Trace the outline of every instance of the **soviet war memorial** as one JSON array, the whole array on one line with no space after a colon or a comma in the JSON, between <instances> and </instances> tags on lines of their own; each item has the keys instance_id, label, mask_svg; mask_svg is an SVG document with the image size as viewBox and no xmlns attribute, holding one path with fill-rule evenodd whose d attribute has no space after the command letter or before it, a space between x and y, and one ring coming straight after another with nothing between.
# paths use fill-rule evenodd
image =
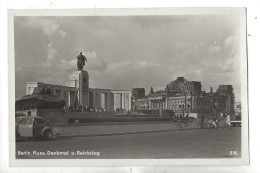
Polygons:
<instances>
[{"instance_id":1,"label":"soviet war memorial","mask_svg":"<svg viewBox=\"0 0 260 173\"><path fill-rule=\"evenodd\" d=\"M240 19L237 15L225 16L184 15L182 16L110 16L52 17L18 16L14 18L15 57L15 139L15 159L161 159L225 159L230 160L243 158L241 137L244 120L242 98L241 69L242 65L240 60L244 55L238 51L241 47L237 40L242 37L236 28L240 25Z\"/></svg>"},{"instance_id":2,"label":"soviet war memorial","mask_svg":"<svg viewBox=\"0 0 260 173\"><path fill-rule=\"evenodd\" d=\"M33 115L47 116L55 123L69 123L69 118L76 119L72 116L70 116L73 112L76 116L78 114L75 112L85 112L85 115L95 115L97 116L101 114L104 115L104 120L114 114L108 112L113 112L120 111L121 113L127 111L128 113L131 109L131 100L132 94L131 90L107 89L89 88L89 75L87 71L83 69L84 65L87 60L85 56L81 52L77 59L77 70L72 73L69 77L69 81L64 86L60 85L51 84L47 84L40 82L26 82L26 95L16 102L16 110L17 114L22 114L26 115L29 110ZM63 118L55 117L59 114ZM56 115L52 114L56 111ZM84 120L85 119L81 117Z\"/></svg>"},{"instance_id":3,"label":"soviet war memorial","mask_svg":"<svg viewBox=\"0 0 260 173\"><path fill-rule=\"evenodd\" d=\"M106 115L105 111L113 113L107 113L108 116L115 114L129 114L129 116L136 115L132 113L152 114L180 117L188 116L196 118L203 116L208 116L219 117L228 114L233 114L234 116L235 110L234 105L235 99L232 85L220 85L215 93L212 89L207 93L201 90L201 82L195 81L187 81L184 77L180 77L166 85L166 90L154 91L152 87L148 95L145 95L145 88L134 88L129 90L89 88L89 75L87 71L83 69L86 59L86 57L80 53L77 64L78 70L72 73L69 77L69 81L63 86L61 85L47 84L40 82L26 82L26 95L19 100L16 101L16 111L17 115L21 114L26 115L28 111L35 115L45 116L56 111L62 112L63 121L58 118L50 117L55 123L66 123L70 119L76 119L69 115L74 112L85 112L85 114L94 114L90 112L99 112L95 115L103 114ZM42 110L44 112L45 109L45 113L41 114ZM63 115L68 113L67 117ZM84 117L80 117L83 121ZM103 120L107 120L105 116Z\"/></svg>"}]
</instances>

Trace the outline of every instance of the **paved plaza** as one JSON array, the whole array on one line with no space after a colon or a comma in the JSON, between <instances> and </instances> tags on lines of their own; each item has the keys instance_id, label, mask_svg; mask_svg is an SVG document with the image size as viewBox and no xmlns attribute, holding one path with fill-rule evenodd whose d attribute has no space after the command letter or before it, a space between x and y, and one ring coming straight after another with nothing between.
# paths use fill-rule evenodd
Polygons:
<instances>
[{"instance_id":1,"label":"paved plaza","mask_svg":"<svg viewBox=\"0 0 260 173\"><path fill-rule=\"evenodd\" d=\"M87 158L90 159L134 159L167 159L190 158L227 158L240 157L241 151L241 130L240 126L235 128L227 129L218 128L220 129L188 129L182 130L174 129L171 131L151 132L132 134L93 136L61 136L49 141L37 141L33 140L16 142L16 159L30 159L34 158L47 159L57 159L61 158L66 159L76 158L83 159Z\"/></svg>"}]
</instances>

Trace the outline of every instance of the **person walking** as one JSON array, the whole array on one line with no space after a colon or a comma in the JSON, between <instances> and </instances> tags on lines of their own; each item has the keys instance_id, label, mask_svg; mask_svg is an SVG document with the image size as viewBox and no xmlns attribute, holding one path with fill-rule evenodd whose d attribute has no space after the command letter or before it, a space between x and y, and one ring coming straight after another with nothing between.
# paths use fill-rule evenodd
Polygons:
<instances>
[{"instance_id":1,"label":"person walking","mask_svg":"<svg viewBox=\"0 0 260 173\"><path fill-rule=\"evenodd\" d=\"M221 111L220 115L220 119L221 121L224 117L223 113Z\"/></svg>"},{"instance_id":2,"label":"person walking","mask_svg":"<svg viewBox=\"0 0 260 173\"><path fill-rule=\"evenodd\" d=\"M201 128L204 128L204 114L202 114L201 123Z\"/></svg>"},{"instance_id":3,"label":"person walking","mask_svg":"<svg viewBox=\"0 0 260 173\"><path fill-rule=\"evenodd\" d=\"M225 122L228 127L230 128L231 126L231 121L230 116L231 115L227 114L226 121L227 122Z\"/></svg>"}]
</instances>

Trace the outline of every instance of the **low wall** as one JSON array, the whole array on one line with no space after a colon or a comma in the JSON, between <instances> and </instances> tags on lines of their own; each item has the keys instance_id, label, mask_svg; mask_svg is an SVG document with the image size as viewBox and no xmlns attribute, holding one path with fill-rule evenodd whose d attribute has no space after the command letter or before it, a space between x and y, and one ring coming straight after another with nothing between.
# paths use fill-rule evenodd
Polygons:
<instances>
[{"instance_id":1,"label":"low wall","mask_svg":"<svg viewBox=\"0 0 260 173\"><path fill-rule=\"evenodd\" d=\"M88 118L103 119L108 119L115 118L115 112L65 112L66 116L68 116L70 118Z\"/></svg>"},{"instance_id":2,"label":"low wall","mask_svg":"<svg viewBox=\"0 0 260 173\"><path fill-rule=\"evenodd\" d=\"M88 123L105 122L139 122L156 121L173 121L173 119L171 118L162 118L156 117L158 118L148 117L147 118L141 117L131 117L133 118L127 117L120 117L112 118L106 119L108 118L102 118L98 119L96 118L80 117L70 117L69 119L69 123L75 123L77 120L77 123Z\"/></svg>"},{"instance_id":3,"label":"low wall","mask_svg":"<svg viewBox=\"0 0 260 173\"><path fill-rule=\"evenodd\" d=\"M76 121L78 121L80 123L99 122L131 122L150 121L172 121L172 117L168 116L165 116L161 117L158 115L132 115L128 114L124 115L116 115L115 112L68 112L64 113L67 114L69 119L69 123L73 123Z\"/></svg>"},{"instance_id":4,"label":"low wall","mask_svg":"<svg viewBox=\"0 0 260 173\"><path fill-rule=\"evenodd\" d=\"M64 110L56 109L43 109L35 110L37 109L33 110L27 110L22 112L20 112L25 114L26 116L28 111L31 111L31 115L36 115L42 117L46 119L53 125L60 125L64 124L73 123L77 120L79 123L100 122L125 122L156 121L173 121L173 120L172 116L167 115L163 115L161 118L159 114L134 115L128 114L116 115L115 112L64 112ZM192 115L190 113L190 117L198 118L196 114Z\"/></svg>"}]
</instances>

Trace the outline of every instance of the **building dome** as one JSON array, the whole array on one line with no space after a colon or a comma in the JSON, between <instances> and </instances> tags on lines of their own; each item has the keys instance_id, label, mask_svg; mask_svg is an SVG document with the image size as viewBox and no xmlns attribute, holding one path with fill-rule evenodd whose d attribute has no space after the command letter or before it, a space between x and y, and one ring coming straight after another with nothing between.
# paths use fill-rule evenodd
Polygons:
<instances>
[{"instance_id":1,"label":"building dome","mask_svg":"<svg viewBox=\"0 0 260 173\"><path fill-rule=\"evenodd\" d=\"M184 80L184 77L178 77L177 79L171 82L166 86L166 90L172 91L176 91L185 90L185 89L189 84L189 80L188 82L185 78Z\"/></svg>"}]
</instances>

